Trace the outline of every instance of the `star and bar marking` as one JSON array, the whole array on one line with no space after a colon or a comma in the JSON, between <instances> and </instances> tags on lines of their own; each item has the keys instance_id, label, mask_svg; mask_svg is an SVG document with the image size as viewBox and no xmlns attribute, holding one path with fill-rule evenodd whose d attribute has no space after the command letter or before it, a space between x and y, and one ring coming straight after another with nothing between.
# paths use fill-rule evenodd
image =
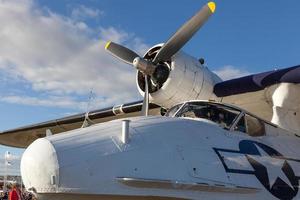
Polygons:
<instances>
[{"instance_id":1,"label":"star and bar marking","mask_svg":"<svg viewBox=\"0 0 300 200\"><path fill-rule=\"evenodd\" d=\"M255 141L247 140L242 140L239 144L240 150L223 149L219 148L213 148L216 153L221 161L223 165L226 172L229 173L244 174L255 175L262 185L273 195L280 199L285 199L289 200L294 198L298 193L300 177L296 175L292 167L291 163L299 163L298 171L300 168L300 160L298 159L288 158L283 156L276 150L264 144Z\"/></svg>"}]
</instances>

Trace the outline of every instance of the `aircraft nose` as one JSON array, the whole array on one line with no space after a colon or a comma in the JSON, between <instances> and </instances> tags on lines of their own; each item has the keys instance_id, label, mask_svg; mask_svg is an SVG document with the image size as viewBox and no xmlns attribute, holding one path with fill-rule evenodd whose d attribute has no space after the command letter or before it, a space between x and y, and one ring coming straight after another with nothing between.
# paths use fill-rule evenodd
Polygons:
<instances>
[{"instance_id":1,"label":"aircraft nose","mask_svg":"<svg viewBox=\"0 0 300 200\"><path fill-rule=\"evenodd\" d=\"M27 148L22 157L21 164L21 173L24 184L27 189L32 189L38 192L54 192L58 183L58 171L59 167L58 163L57 156L55 149L51 142L45 138L42 138L35 141Z\"/></svg>"}]
</instances>

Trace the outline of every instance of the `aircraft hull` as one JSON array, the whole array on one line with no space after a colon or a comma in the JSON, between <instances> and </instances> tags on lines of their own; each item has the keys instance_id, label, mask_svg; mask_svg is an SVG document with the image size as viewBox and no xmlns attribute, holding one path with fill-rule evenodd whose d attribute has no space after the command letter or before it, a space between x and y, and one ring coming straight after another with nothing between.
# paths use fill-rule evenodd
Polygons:
<instances>
[{"instance_id":1,"label":"aircraft hull","mask_svg":"<svg viewBox=\"0 0 300 200\"><path fill-rule=\"evenodd\" d=\"M114 198L119 199L146 198L161 197L216 200L222 198L223 200L242 199L274 199L274 195L268 190L264 182L251 165L248 159L248 149L264 149L268 152L280 152L289 163L290 173L285 181L295 189L300 183L292 178L299 178L300 167L297 158L297 151L290 151L300 145L300 141L295 139L291 140L291 135L280 133L281 129L271 126L266 126L267 137L252 137L242 132L231 132L220 127L214 123L203 119L197 120L154 116L130 118L129 139L128 143L122 143L122 120L117 120L40 139L28 147L23 156L21 163L21 172L24 183L27 189L31 189L37 193L40 199L48 200L52 199L77 200L85 199ZM298 190L291 190L291 192L283 191L281 199L293 199L283 195L297 198ZM259 156L253 154L251 158L261 161ZM284 174L280 173L279 178L285 178ZM278 138L280 145L275 143ZM275 166L270 166L272 170Z\"/></svg>"}]
</instances>

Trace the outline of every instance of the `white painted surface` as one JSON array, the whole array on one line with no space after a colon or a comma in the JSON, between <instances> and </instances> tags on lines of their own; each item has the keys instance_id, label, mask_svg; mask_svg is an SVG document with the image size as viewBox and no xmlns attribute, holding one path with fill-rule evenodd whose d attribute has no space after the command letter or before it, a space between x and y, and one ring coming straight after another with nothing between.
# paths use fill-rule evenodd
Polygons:
<instances>
[{"instance_id":1,"label":"white painted surface","mask_svg":"<svg viewBox=\"0 0 300 200\"><path fill-rule=\"evenodd\" d=\"M280 83L276 88L271 97L273 104L273 113L272 122L279 125L281 127L295 133L300 133L300 86L299 84L285 83Z\"/></svg>"},{"instance_id":2,"label":"white painted surface","mask_svg":"<svg viewBox=\"0 0 300 200\"><path fill-rule=\"evenodd\" d=\"M96 199L104 195L110 195L119 197L125 195L174 197L181 198L202 199L219 199L221 194L222 199L251 199L255 198L268 199L273 199L272 195L262 187L254 175L241 174L230 174L226 173L219 158L214 151L213 147L228 149L239 150L239 141L244 140L262 141L268 145L276 146L278 140L271 140L276 136L265 136L265 141L262 137L254 138L243 133L229 132L213 124L201 119L196 120L180 118L159 117L142 117L130 118L130 143L126 144L121 143L122 120L117 120L48 137L44 139L39 139L29 146L23 156L21 168L26 188L34 187L43 199L59 198L68 199L71 195L73 200L82 199L86 193L86 199ZM139 188L126 186L116 180L117 177L131 177L145 179L170 180L176 181L208 184L213 186L220 184L226 187L248 187L259 188L258 192L240 195L237 193L223 192L217 188L212 191L202 191L183 189L176 189L176 185L172 188L151 188L143 187ZM280 142L282 146L277 148L284 156L297 158L300 154L282 149L285 145L296 146L300 145L300 140L287 134L281 129L277 132L281 137ZM249 163L238 163L246 161L244 157L239 160L226 160L231 167L250 169ZM57 177L56 187L51 184L51 177L54 173ZM273 132L278 130L274 127L267 130ZM76 196L71 194L80 194Z\"/></svg>"},{"instance_id":3,"label":"white painted surface","mask_svg":"<svg viewBox=\"0 0 300 200\"><path fill-rule=\"evenodd\" d=\"M57 186L57 183L59 183L59 164L57 158L56 150L49 140L44 138L37 140L31 145L27 148L22 157L21 164L21 173L23 181L25 185L28 189L33 187L37 190L43 192L56 192ZM52 184L53 176L56 178L55 182L56 184Z\"/></svg>"},{"instance_id":4,"label":"white painted surface","mask_svg":"<svg viewBox=\"0 0 300 200\"><path fill-rule=\"evenodd\" d=\"M190 100L195 99L202 100L213 99L217 99L213 92L213 88L216 83L222 81L218 76L202 65L201 65L197 59L188 55L181 50L172 57L171 70L169 76L167 80L159 90L150 94L150 101L162 106L166 108L169 108L179 103ZM138 89L142 96L144 93L137 84Z\"/></svg>"}]
</instances>

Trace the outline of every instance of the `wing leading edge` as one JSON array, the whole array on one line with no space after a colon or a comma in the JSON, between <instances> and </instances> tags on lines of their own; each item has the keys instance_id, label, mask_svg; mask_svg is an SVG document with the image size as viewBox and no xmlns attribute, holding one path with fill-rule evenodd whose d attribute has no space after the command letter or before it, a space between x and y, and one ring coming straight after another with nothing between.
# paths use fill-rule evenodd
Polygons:
<instances>
[{"instance_id":1,"label":"wing leading edge","mask_svg":"<svg viewBox=\"0 0 300 200\"><path fill-rule=\"evenodd\" d=\"M235 95L242 94L250 92L254 92L265 89L265 88L275 84L284 83L293 83L297 84L300 83L300 65L293 67L282 69L270 71L252 75L221 82L215 85L214 89L214 93L219 97L223 97Z\"/></svg>"},{"instance_id":2,"label":"wing leading edge","mask_svg":"<svg viewBox=\"0 0 300 200\"><path fill-rule=\"evenodd\" d=\"M87 115L90 122L95 123L100 123L112 120L117 119L128 117L139 116L142 108L142 101L138 101L136 102L127 103L125 104L92 111L88 113L82 113L58 119L48 121L27 126L22 127L15 129L0 132L0 144L14 147L23 148L28 146L35 140L42 137L46 137L46 132L49 128L52 134L55 134L76 129L81 127ZM155 115L160 113L160 106L154 104L150 104L149 107L150 114Z\"/></svg>"},{"instance_id":3,"label":"wing leading edge","mask_svg":"<svg viewBox=\"0 0 300 200\"><path fill-rule=\"evenodd\" d=\"M300 79L300 65L291 67L247 76L222 82L215 85L214 90L215 95L220 98L220 101L225 103L234 104L259 116L260 117L294 133L300 133Z\"/></svg>"}]
</instances>

